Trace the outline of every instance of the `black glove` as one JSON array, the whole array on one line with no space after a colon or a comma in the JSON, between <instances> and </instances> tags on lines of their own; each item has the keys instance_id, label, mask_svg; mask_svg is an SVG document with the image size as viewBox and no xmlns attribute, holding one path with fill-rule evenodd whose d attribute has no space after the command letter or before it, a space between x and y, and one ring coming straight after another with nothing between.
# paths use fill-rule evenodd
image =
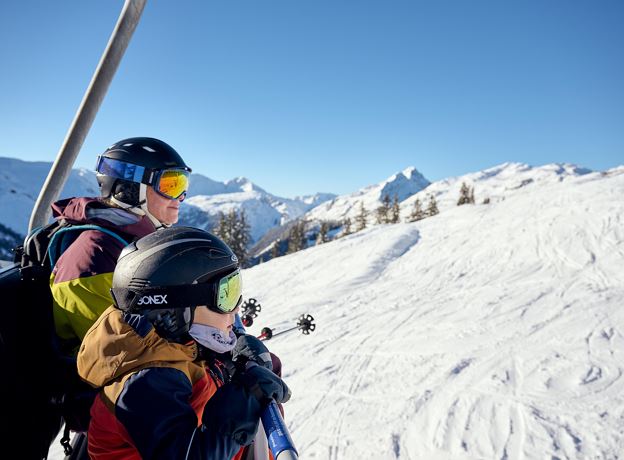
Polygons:
<instances>
[{"instance_id":1,"label":"black glove","mask_svg":"<svg viewBox=\"0 0 624 460\"><path fill-rule=\"evenodd\" d=\"M261 403L253 396L249 392L242 384L230 382L218 388L216 392L208 401L204 408L202 419L204 427L201 431L202 437L212 438L210 433L232 439L240 446L245 446L252 443L256 435L263 407ZM213 445L219 444L210 438L208 444ZM193 458L205 458L205 448L203 454ZM232 458L233 455L217 457L220 458Z\"/></svg>"},{"instance_id":2,"label":"black glove","mask_svg":"<svg viewBox=\"0 0 624 460\"><path fill-rule=\"evenodd\" d=\"M73 431L88 431L88 427L90 422L90 409L99 391L85 384L85 390L82 392L77 392L66 393L59 402L55 401L60 407L61 413L64 419L66 427Z\"/></svg>"},{"instance_id":3,"label":"black glove","mask_svg":"<svg viewBox=\"0 0 624 460\"><path fill-rule=\"evenodd\" d=\"M291 395L290 390L283 380L270 370L255 364L250 364L248 368L239 378L244 387L262 404L267 404L274 400L278 403L285 403L290 399Z\"/></svg>"},{"instance_id":4,"label":"black glove","mask_svg":"<svg viewBox=\"0 0 624 460\"><path fill-rule=\"evenodd\" d=\"M271 357L269 351L263 343L259 339L252 335L247 334L243 334L238 336L236 345L232 351L232 361L236 364L240 364L245 365L249 360L269 370L273 369Z\"/></svg>"},{"instance_id":5,"label":"black glove","mask_svg":"<svg viewBox=\"0 0 624 460\"><path fill-rule=\"evenodd\" d=\"M271 371L252 362L248 362L246 371L238 371L232 381L218 388L214 396L209 399L204 409L202 420L204 427L201 432L203 437L210 437L210 433L220 435L235 440L238 445L245 446L251 444L256 434L262 411L273 399L279 403L286 402L290 397L290 391L284 382Z\"/></svg>"}]
</instances>

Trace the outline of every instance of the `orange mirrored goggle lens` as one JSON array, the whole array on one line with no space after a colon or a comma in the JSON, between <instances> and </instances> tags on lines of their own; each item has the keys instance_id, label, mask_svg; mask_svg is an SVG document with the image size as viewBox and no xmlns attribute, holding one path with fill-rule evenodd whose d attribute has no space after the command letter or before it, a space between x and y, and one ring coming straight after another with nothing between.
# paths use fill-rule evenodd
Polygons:
<instances>
[{"instance_id":1,"label":"orange mirrored goggle lens","mask_svg":"<svg viewBox=\"0 0 624 460\"><path fill-rule=\"evenodd\" d=\"M156 189L159 192L165 196L172 199L177 199L185 193L187 192L189 184L189 172L185 170L165 170L160 175Z\"/></svg>"}]
</instances>

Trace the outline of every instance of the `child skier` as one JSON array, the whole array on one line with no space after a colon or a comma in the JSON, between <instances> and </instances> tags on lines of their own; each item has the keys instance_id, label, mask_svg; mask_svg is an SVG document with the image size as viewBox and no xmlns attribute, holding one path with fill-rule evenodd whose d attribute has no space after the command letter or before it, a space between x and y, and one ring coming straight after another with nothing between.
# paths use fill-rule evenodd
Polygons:
<instances>
[{"instance_id":1,"label":"child skier","mask_svg":"<svg viewBox=\"0 0 624 460\"><path fill-rule=\"evenodd\" d=\"M262 342L250 335L236 336L233 330L234 319L242 299L242 287L237 258L226 244L210 233L189 227L166 228L137 240L122 251L114 272L112 292L115 304L106 310L86 334L78 355L78 367L81 377L101 390L91 409L91 421L88 433L88 449L91 459L240 459L244 453L242 448L253 441L262 411L271 401L286 402L290 396L289 388L271 369L271 356Z\"/></svg>"}]
</instances>

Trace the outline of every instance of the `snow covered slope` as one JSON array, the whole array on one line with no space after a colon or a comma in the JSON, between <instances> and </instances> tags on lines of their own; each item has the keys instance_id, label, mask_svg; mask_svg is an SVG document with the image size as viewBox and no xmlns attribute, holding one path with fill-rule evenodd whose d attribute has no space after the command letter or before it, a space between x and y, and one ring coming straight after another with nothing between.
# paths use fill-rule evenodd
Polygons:
<instances>
[{"instance_id":1,"label":"snow covered slope","mask_svg":"<svg viewBox=\"0 0 624 460\"><path fill-rule=\"evenodd\" d=\"M493 197L491 205L449 206L437 216L414 223L379 226L245 270L245 296L256 298L264 308L250 332L259 333L261 326L287 327L303 312L314 315L318 329L307 337L292 333L266 343L283 359L285 378L293 391L293 399L285 405L286 419L302 459L617 459L624 449L624 167L603 173L565 174L553 181L551 174L530 174L531 183L503 196L493 185L487 192Z\"/></svg>"},{"instance_id":2,"label":"snow covered slope","mask_svg":"<svg viewBox=\"0 0 624 460\"><path fill-rule=\"evenodd\" d=\"M306 221L310 245L314 245L320 222L325 221L333 222L337 228L330 232L332 239L343 234L342 222L347 216L352 220L351 232L356 226L355 218L360 212L360 203L368 210L367 225L377 225L376 210L382 203L383 196L387 195L392 198L396 194L399 201L400 220L406 221L412 212L416 200L420 201L422 210L426 210L431 197L435 197L440 212L457 207L461 187L464 183L474 191L476 203L483 203L486 198L490 202L498 202L538 185L558 183L593 172L570 164L549 164L537 167L519 163L505 163L488 169L430 183L412 167L394 175L378 184L370 186L352 194L340 196L316 207L301 217ZM263 257L265 261L271 258L272 249L277 239L284 241L288 239L290 227L286 225L279 230L266 233L264 238L251 250L255 257Z\"/></svg>"}]
</instances>

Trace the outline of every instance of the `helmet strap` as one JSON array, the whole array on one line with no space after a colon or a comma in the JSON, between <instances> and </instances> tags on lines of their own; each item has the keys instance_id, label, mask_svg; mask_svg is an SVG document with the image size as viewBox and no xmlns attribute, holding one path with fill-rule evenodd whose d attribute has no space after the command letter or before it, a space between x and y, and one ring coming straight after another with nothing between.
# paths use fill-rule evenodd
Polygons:
<instances>
[{"instance_id":1,"label":"helmet strap","mask_svg":"<svg viewBox=\"0 0 624 460\"><path fill-rule=\"evenodd\" d=\"M136 205L132 205L121 201L117 199L111 194L109 198L108 199L115 204L121 208L128 211L141 216L145 215L145 212Z\"/></svg>"},{"instance_id":2,"label":"helmet strap","mask_svg":"<svg viewBox=\"0 0 624 460\"><path fill-rule=\"evenodd\" d=\"M110 197L111 201L118 206L134 214L141 216L147 216L157 230L162 227L169 227L170 225L160 222L153 214L149 212L147 204L147 184L139 183L139 203L135 205L132 205L119 200L112 195Z\"/></svg>"},{"instance_id":3,"label":"helmet strap","mask_svg":"<svg viewBox=\"0 0 624 460\"><path fill-rule=\"evenodd\" d=\"M171 226L171 224L166 224L157 219L153 214L149 212L148 208L147 197L147 185L140 182L139 199L139 208L142 212L142 213L148 217L155 227L157 229L162 228L166 228Z\"/></svg>"}]
</instances>

